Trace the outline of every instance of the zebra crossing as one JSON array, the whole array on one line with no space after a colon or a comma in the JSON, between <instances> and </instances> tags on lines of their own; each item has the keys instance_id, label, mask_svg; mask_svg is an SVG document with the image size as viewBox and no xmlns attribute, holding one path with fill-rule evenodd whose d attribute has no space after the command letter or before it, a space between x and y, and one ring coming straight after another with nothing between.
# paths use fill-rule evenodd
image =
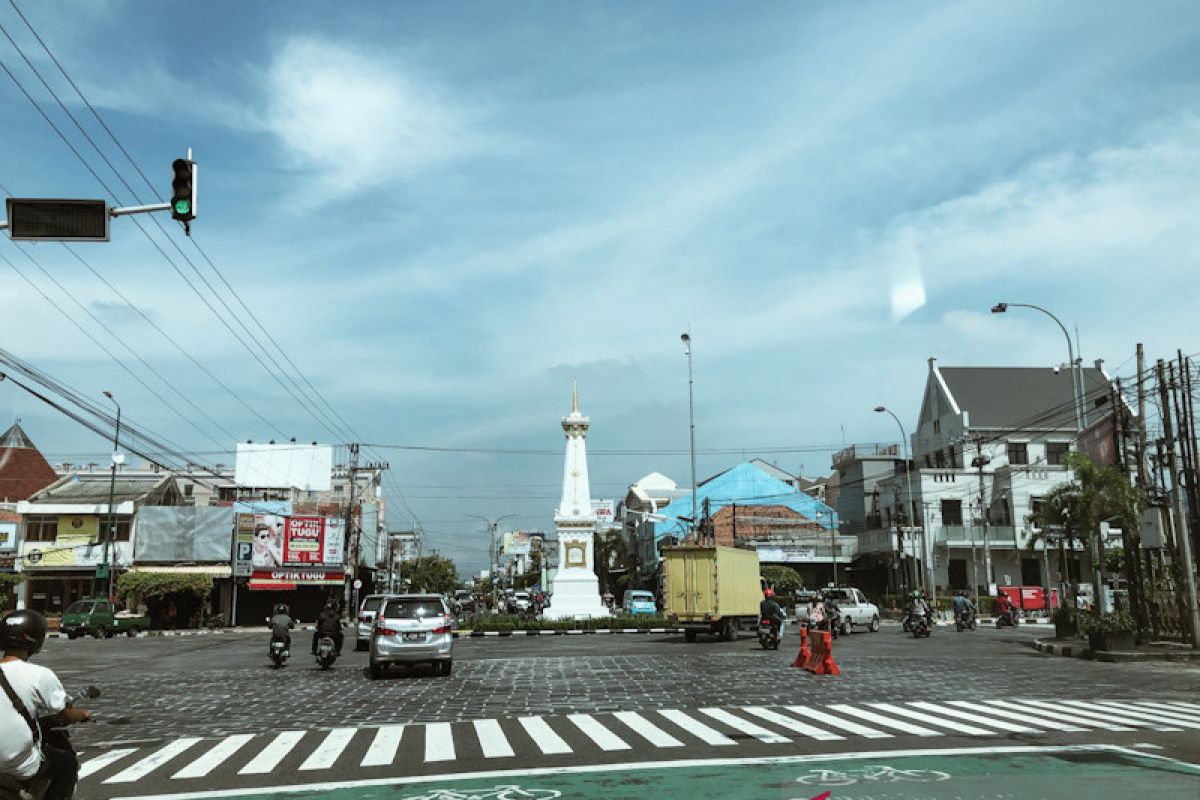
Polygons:
<instances>
[{"instance_id":1,"label":"zebra crossing","mask_svg":"<svg viewBox=\"0 0 1200 800\"><path fill-rule=\"evenodd\" d=\"M80 777L84 785L127 786L152 779L158 787L180 792L280 779L293 783L320 780L332 770L358 777L424 772L463 761L493 765L530 766L542 759L594 758L662 752L663 757L708 746L729 754L739 747L766 747L789 753L785 745L910 736L926 740L946 736L1002 737L1014 734L1053 734L1099 731L1190 732L1200 730L1200 704L1178 701L1146 701L1007 698L986 700L837 703L816 707L798 705L616 711L447 722L395 724L370 727L340 727L317 731L288 730L258 734L236 734L220 738L182 737L153 748L127 746L81 753Z\"/></svg>"}]
</instances>

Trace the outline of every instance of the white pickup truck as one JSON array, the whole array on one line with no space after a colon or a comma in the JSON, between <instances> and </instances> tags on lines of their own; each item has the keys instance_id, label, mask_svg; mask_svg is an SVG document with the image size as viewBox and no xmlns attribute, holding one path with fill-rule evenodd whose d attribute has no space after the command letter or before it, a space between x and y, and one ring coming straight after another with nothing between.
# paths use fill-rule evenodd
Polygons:
<instances>
[{"instance_id":1,"label":"white pickup truck","mask_svg":"<svg viewBox=\"0 0 1200 800\"><path fill-rule=\"evenodd\" d=\"M851 633L855 628L878 632L880 628L880 616L878 606L869 602L859 589L847 587L827 588L820 591L821 598L831 597L838 607L842 617L841 627L838 632L843 635ZM797 614L800 624L807 623L807 605L798 602ZM808 600L811 593L807 593L803 600Z\"/></svg>"}]
</instances>

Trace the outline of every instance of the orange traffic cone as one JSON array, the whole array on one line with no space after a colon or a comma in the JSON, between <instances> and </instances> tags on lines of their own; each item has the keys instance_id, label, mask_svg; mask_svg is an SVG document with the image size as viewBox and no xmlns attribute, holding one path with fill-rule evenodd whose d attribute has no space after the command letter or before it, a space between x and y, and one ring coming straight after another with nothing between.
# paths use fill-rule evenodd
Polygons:
<instances>
[{"instance_id":1,"label":"orange traffic cone","mask_svg":"<svg viewBox=\"0 0 1200 800\"><path fill-rule=\"evenodd\" d=\"M806 665L810 656L807 627L801 623L799 629L801 646L798 654L792 665L794 667L804 668Z\"/></svg>"}]
</instances>

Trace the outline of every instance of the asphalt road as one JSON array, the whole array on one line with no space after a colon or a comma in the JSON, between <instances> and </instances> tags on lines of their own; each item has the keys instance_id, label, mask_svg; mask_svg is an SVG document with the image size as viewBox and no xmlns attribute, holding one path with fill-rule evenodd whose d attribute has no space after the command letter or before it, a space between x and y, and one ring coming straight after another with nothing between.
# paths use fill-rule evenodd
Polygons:
<instances>
[{"instance_id":1,"label":"asphalt road","mask_svg":"<svg viewBox=\"0 0 1200 800\"><path fill-rule=\"evenodd\" d=\"M733 770L800 758L836 759L855 753L908 753L995 750L991 758L1050 758L1055 765L1069 763L1045 747L1110 745L1126 749L1105 754L1103 764L1124 760L1138 782L1147 778L1130 753L1200 763L1200 668L1176 664L1102 664L1039 654L1027 642L1046 629L956 631L942 627L928 640L915 640L888 626L877 634L859 633L836 642L839 677L814 676L789 666L799 645L793 629L779 652L763 652L752 637L730 643L641 634L463 639L456 641L454 673L444 679L418 667L374 682L365 676L366 654L347 651L331 672L316 669L302 640L287 668L272 669L266 656L267 632L165 638L51 641L37 661L55 669L69 687L94 682L105 694L91 704L98 721L76 729L74 738L84 764L83 797L193 796L211 791L261 794L273 787L308 787L339 798L410 789L408 797L430 797L431 781L481 774L477 788L517 776L583 774L595 777L598 796L617 797L607 764L649 780L666 764L703 770L716 759ZM1200 796L1200 786L1173 774L1191 792L1189 799ZM872 797L909 797L894 787ZM588 796L582 784L566 792ZM686 774L667 770L671 782ZM981 774L964 765L963 776Z\"/></svg>"}]
</instances>

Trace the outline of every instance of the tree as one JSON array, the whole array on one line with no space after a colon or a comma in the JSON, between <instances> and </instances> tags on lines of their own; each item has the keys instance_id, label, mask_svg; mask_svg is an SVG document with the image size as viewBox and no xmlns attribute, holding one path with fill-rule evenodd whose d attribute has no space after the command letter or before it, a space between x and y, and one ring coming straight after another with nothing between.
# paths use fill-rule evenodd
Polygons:
<instances>
[{"instance_id":1,"label":"tree","mask_svg":"<svg viewBox=\"0 0 1200 800\"><path fill-rule=\"evenodd\" d=\"M794 597L795 590L803 588L803 581L801 577L793 568L786 566L769 565L761 567L760 574L774 591L777 596L790 599Z\"/></svg>"},{"instance_id":2,"label":"tree","mask_svg":"<svg viewBox=\"0 0 1200 800\"><path fill-rule=\"evenodd\" d=\"M404 563L401 573L412 592L424 592L446 594L451 593L458 587L459 581L456 565L449 559L433 555Z\"/></svg>"}]
</instances>

